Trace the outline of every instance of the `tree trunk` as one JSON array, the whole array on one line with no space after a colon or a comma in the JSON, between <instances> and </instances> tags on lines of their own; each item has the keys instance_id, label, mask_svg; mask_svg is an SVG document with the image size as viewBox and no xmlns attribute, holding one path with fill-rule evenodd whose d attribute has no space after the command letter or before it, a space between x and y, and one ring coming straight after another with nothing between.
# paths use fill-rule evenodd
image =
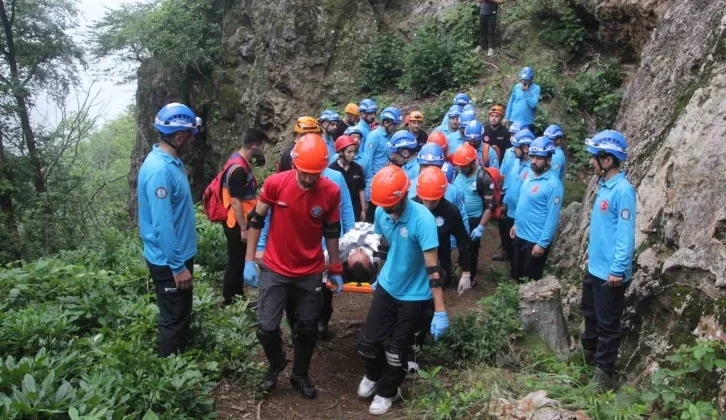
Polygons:
<instances>
[{"instance_id":1,"label":"tree trunk","mask_svg":"<svg viewBox=\"0 0 726 420\"><path fill-rule=\"evenodd\" d=\"M4 214L5 225L10 241L9 250L15 260L22 259L22 254L20 250L20 240L19 233L15 217L12 196L12 183L5 164L4 157L3 130L0 129L0 211Z\"/></svg>"},{"instance_id":2,"label":"tree trunk","mask_svg":"<svg viewBox=\"0 0 726 420\"><path fill-rule=\"evenodd\" d=\"M26 99L23 93L25 90L21 84L17 61L17 55L14 43L14 36L10 20L5 9L4 1L0 0L0 20L2 20L6 39L7 48L7 52L6 56L11 75L10 88L14 93L14 97L17 104L17 113L20 120L25 141L33 171L33 182L36 192L41 193L46 191L45 182L42 171L42 163L37 150L34 133L30 123Z\"/></svg>"},{"instance_id":3,"label":"tree trunk","mask_svg":"<svg viewBox=\"0 0 726 420\"><path fill-rule=\"evenodd\" d=\"M560 288L558 280L552 276L548 276L542 280L521 285L519 295L520 318L524 331L529 334L536 334L554 351L559 359L564 360L570 355L569 334L567 324L563 313L561 299Z\"/></svg>"}]
</instances>

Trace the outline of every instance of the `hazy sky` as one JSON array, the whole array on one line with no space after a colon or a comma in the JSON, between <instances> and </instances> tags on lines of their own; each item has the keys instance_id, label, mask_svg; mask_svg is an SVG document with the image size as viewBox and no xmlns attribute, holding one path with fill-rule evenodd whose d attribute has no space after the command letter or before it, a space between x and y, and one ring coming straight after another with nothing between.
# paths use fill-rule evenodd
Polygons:
<instances>
[{"instance_id":1,"label":"hazy sky","mask_svg":"<svg viewBox=\"0 0 726 420\"><path fill-rule=\"evenodd\" d=\"M97 65L90 63L89 68L80 75L82 85L79 90L81 98L93 83L93 92L100 91L98 98L100 105L95 109L103 111L103 120L111 119L125 110L127 106L133 102L136 88L135 83L120 85L116 84L117 79L113 79L102 72L103 65ZM103 16L107 8L116 8L125 0L80 0L77 7L81 13L79 32L83 32L89 24ZM57 107L54 103L48 101L45 97L41 95L36 102L36 107L33 112L33 120L39 123L45 121L51 124L57 123L60 117ZM74 93L67 100L69 110L76 109L77 98ZM83 45L87 45L87 41L77 35L78 41Z\"/></svg>"}]
</instances>

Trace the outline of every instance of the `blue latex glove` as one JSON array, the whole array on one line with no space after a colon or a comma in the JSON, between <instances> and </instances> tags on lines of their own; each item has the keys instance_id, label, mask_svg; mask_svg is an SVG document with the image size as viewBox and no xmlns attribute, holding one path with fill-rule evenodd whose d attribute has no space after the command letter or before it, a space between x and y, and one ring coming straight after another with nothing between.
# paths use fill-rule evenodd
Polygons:
<instances>
[{"instance_id":1,"label":"blue latex glove","mask_svg":"<svg viewBox=\"0 0 726 420\"><path fill-rule=\"evenodd\" d=\"M438 340L441 336L445 334L449 327L449 322L447 314L444 310L443 312L435 312L433 319L431 323L430 332L433 336L435 340Z\"/></svg>"},{"instance_id":2,"label":"blue latex glove","mask_svg":"<svg viewBox=\"0 0 726 420\"><path fill-rule=\"evenodd\" d=\"M256 288L258 287L260 279L257 269L256 263L252 261L246 261L244 266L243 277L244 283L251 287Z\"/></svg>"},{"instance_id":3,"label":"blue latex glove","mask_svg":"<svg viewBox=\"0 0 726 420\"><path fill-rule=\"evenodd\" d=\"M471 232L471 239L475 241L476 241L480 240L483 235L485 230L484 226L480 224Z\"/></svg>"},{"instance_id":4,"label":"blue latex glove","mask_svg":"<svg viewBox=\"0 0 726 420\"><path fill-rule=\"evenodd\" d=\"M329 280L337 286L337 288L334 292L339 295L343 290L343 279L341 275L337 274L332 274L334 275L329 275Z\"/></svg>"}]
</instances>

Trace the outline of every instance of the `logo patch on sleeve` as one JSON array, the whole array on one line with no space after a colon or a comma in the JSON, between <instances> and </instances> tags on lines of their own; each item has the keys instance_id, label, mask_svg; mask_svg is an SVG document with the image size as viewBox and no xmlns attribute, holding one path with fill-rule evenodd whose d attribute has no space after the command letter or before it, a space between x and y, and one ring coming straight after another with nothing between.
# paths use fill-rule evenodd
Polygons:
<instances>
[{"instance_id":1,"label":"logo patch on sleeve","mask_svg":"<svg viewBox=\"0 0 726 420\"><path fill-rule=\"evenodd\" d=\"M554 201L554 204L558 204L562 201L561 200L559 196L556 196L553 201Z\"/></svg>"},{"instance_id":2,"label":"logo patch on sleeve","mask_svg":"<svg viewBox=\"0 0 726 420\"><path fill-rule=\"evenodd\" d=\"M608 210L609 206L607 200L602 200L600 204L600 208L603 212L604 211Z\"/></svg>"},{"instance_id":3,"label":"logo patch on sleeve","mask_svg":"<svg viewBox=\"0 0 726 420\"><path fill-rule=\"evenodd\" d=\"M165 199L168 195L168 193L166 189L162 187L160 187L156 189L155 194L159 199Z\"/></svg>"},{"instance_id":4,"label":"logo patch on sleeve","mask_svg":"<svg viewBox=\"0 0 726 420\"><path fill-rule=\"evenodd\" d=\"M623 209L621 213L621 215L622 219L627 220L629 220L631 215L629 209Z\"/></svg>"},{"instance_id":5,"label":"logo patch on sleeve","mask_svg":"<svg viewBox=\"0 0 726 420\"><path fill-rule=\"evenodd\" d=\"M560 164L556 163L554 165L554 169L558 169L560 168Z\"/></svg>"}]
</instances>

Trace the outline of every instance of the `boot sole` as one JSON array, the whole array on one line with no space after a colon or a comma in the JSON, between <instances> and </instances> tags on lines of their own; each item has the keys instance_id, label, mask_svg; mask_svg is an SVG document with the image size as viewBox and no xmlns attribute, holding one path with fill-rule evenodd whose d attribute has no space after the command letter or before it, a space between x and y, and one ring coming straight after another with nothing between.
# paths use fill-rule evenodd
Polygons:
<instances>
[{"instance_id":1,"label":"boot sole","mask_svg":"<svg viewBox=\"0 0 726 420\"><path fill-rule=\"evenodd\" d=\"M292 389L296 391L302 398L310 400L318 398L317 397L317 392L311 395L307 395L303 393L301 389L293 382L292 378L291 377L290 382Z\"/></svg>"}]
</instances>

